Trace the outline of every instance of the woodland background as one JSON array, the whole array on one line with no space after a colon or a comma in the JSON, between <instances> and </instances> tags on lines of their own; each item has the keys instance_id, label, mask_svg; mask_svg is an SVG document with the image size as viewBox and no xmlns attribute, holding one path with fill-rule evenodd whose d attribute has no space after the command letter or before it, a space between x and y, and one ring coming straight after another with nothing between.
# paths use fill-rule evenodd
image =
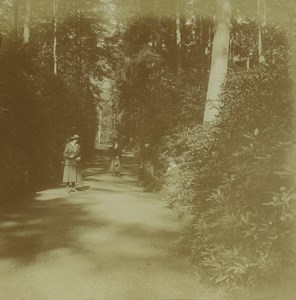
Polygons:
<instances>
[{"instance_id":1,"label":"woodland background","mask_svg":"<svg viewBox=\"0 0 296 300\"><path fill-rule=\"evenodd\" d=\"M234 290L263 283L275 283L288 278L295 265L295 54L296 3L292 0L254 0L250 1L228 0L163 0L157 1L121 0L0 0L0 197L2 204L17 201L37 190L60 182L62 153L66 138L74 132L80 134L84 161L90 159L97 144L109 144L114 137L119 137L126 148L135 151L147 140L152 143L157 154L157 168L160 172L166 168L168 159L174 158L182 173L162 193L173 208L192 216L179 240L179 250L188 253L205 280L215 285L222 285Z\"/></svg>"}]
</instances>

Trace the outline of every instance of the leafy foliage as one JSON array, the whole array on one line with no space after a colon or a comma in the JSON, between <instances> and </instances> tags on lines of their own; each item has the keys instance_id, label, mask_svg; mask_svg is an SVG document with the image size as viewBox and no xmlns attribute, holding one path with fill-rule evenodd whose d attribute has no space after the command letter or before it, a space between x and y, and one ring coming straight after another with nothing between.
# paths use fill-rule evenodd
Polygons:
<instances>
[{"instance_id":1,"label":"leafy foliage","mask_svg":"<svg viewBox=\"0 0 296 300\"><path fill-rule=\"evenodd\" d=\"M33 55L17 44L13 43L2 50L0 55L1 77L0 121L1 125L1 173L0 200L5 201L19 194L27 193L53 182L60 181L62 155L63 147L72 127L76 126L76 131L83 137L82 142L83 155L85 159L90 155L93 147L96 130L96 112L92 94L86 90L82 91L73 89L59 78L46 71L31 59Z\"/></svg>"},{"instance_id":2,"label":"leafy foliage","mask_svg":"<svg viewBox=\"0 0 296 300\"><path fill-rule=\"evenodd\" d=\"M19 193L30 192L56 181L60 182L62 167L62 153L65 142L75 127L75 132L82 136L81 143L84 160L92 154L97 127L97 116L96 107L100 92L98 82L106 71L106 59L107 53L104 41L106 37L100 12L101 7L95 0L85 2L61 1L57 8L57 56L58 76L53 76L53 36L52 11L47 8L52 7L53 2L49 0L31 1L31 10L30 43L21 45L20 27L23 22L24 2L20 1L17 7L13 1L8 0L0 5L0 14L6 13L6 19L0 22L2 42L0 46L1 81L0 120L3 139L0 163L3 171L1 175L0 198L5 202L7 197L12 198ZM15 33L16 25L19 26L18 37ZM15 25L12 29L13 21Z\"/></svg>"},{"instance_id":3,"label":"leafy foliage","mask_svg":"<svg viewBox=\"0 0 296 300\"><path fill-rule=\"evenodd\" d=\"M293 127L292 83L288 69L288 49L285 34L281 28L267 25L263 30L265 52L265 64L259 65L257 34L258 27L253 21L233 22L231 53L229 61L231 67L222 97L224 105L220 114L219 124L215 126L201 124L209 64L203 50L207 45L207 37L200 38L200 24L196 23L197 37L192 37L192 28L183 25L182 46L182 67L178 70L169 57L176 57L173 39L168 38L174 34L168 19L150 19L147 25L143 20L135 23L130 27L132 38L127 31L123 41L129 56L123 63L123 71L118 78L122 108L126 113L126 123L121 124L122 134L136 133L139 142L148 137L157 145L160 162L164 162L172 156L181 169L180 175L175 178L173 183L164 187L163 194L167 201L181 213L190 215L191 221L180 240L181 250L189 251L193 262L199 266L204 278L214 284L236 289L275 279L283 279L295 257L294 244L295 205L296 195L293 185L296 160L288 156L295 151ZM152 23L165 38L164 46L158 48ZM212 25L204 20L203 24L209 31ZM135 122L133 130L127 132L131 121Z\"/></svg>"},{"instance_id":4,"label":"leafy foliage","mask_svg":"<svg viewBox=\"0 0 296 300\"><path fill-rule=\"evenodd\" d=\"M291 106L291 82L282 67L276 70L260 67L248 71L244 70L229 73L223 97L225 104L221 113L221 122L214 128L195 127L193 131L185 130L174 138L175 150L179 147L181 156L179 161L183 171L182 177L176 179L176 189L166 195L172 202L189 207L193 216L193 220L182 240L183 247L190 247L192 260L200 266L206 278L216 284L227 285L232 288L253 285L265 280L277 279L293 265L292 261L295 256L294 245L295 204L296 196L293 181L295 174L295 159L289 159L289 155L295 151L292 118L293 106Z\"/></svg>"}]
</instances>

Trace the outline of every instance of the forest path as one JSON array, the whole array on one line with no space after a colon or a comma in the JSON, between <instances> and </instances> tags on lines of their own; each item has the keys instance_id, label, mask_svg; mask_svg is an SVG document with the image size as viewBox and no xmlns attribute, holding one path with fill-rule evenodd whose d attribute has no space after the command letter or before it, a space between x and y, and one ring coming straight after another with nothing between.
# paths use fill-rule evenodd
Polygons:
<instances>
[{"instance_id":1,"label":"forest path","mask_svg":"<svg viewBox=\"0 0 296 300\"><path fill-rule=\"evenodd\" d=\"M57 300L142 299L208 299L206 290L201 288L198 278L185 257L175 256L171 250L180 230L180 223L177 217L166 205L157 193L144 193L138 183L135 173L137 165L133 157L123 157L123 177L112 177L108 171L108 158L99 156L84 168L84 183L87 188L86 192L67 193L64 187L46 190L36 193L35 198L28 203L0 210L0 290L1 300Z\"/></svg>"}]
</instances>

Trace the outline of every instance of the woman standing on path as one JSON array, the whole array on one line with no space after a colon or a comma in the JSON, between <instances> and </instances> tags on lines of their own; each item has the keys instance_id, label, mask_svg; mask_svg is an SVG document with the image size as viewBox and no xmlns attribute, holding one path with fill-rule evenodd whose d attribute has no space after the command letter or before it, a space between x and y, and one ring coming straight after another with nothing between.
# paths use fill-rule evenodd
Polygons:
<instances>
[{"instance_id":1,"label":"woman standing on path","mask_svg":"<svg viewBox=\"0 0 296 300\"><path fill-rule=\"evenodd\" d=\"M113 145L109 148L111 161L110 170L112 172L112 176L120 176L121 168L121 158L122 150L118 143L118 141L116 140Z\"/></svg>"},{"instance_id":2,"label":"woman standing on path","mask_svg":"<svg viewBox=\"0 0 296 300\"><path fill-rule=\"evenodd\" d=\"M63 155L65 159L64 166L63 179L63 183L65 183L68 190L68 192L73 192L77 191L75 187L77 183L82 182L82 177L79 166L79 161L81 160L80 151L80 145L78 144L79 136L75 135L69 138L70 142L65 146L65 149Z\"/></svg>"},{"instance_id":3,"label":"woman standing on path","mask_svg":"<svg viewBox=\"0 0 296 300\"><path fill-rule=\"evenodd\" d=\"M143 175L144 185L147 186L152 183L155 177L154 172L154 157L153 150L150 144L151 143L145 143L141 155L141 163L140 168L142 168Z\"/></svg>"}]
</instances>

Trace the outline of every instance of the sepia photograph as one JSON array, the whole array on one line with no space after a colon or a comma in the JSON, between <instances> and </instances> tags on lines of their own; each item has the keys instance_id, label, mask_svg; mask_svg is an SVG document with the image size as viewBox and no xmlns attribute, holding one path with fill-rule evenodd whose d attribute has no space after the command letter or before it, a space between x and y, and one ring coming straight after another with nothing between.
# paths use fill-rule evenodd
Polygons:
<instances>
[{"instance_id":1,"label":"sepia photograph","mask_svg":"<svg viewBox=\"0 0 296 300\"><path fill-rule=\"evenodd\" d=\"M0 300L296 300L296 0L0 0Z\"/></svg>"}]
</instances>

